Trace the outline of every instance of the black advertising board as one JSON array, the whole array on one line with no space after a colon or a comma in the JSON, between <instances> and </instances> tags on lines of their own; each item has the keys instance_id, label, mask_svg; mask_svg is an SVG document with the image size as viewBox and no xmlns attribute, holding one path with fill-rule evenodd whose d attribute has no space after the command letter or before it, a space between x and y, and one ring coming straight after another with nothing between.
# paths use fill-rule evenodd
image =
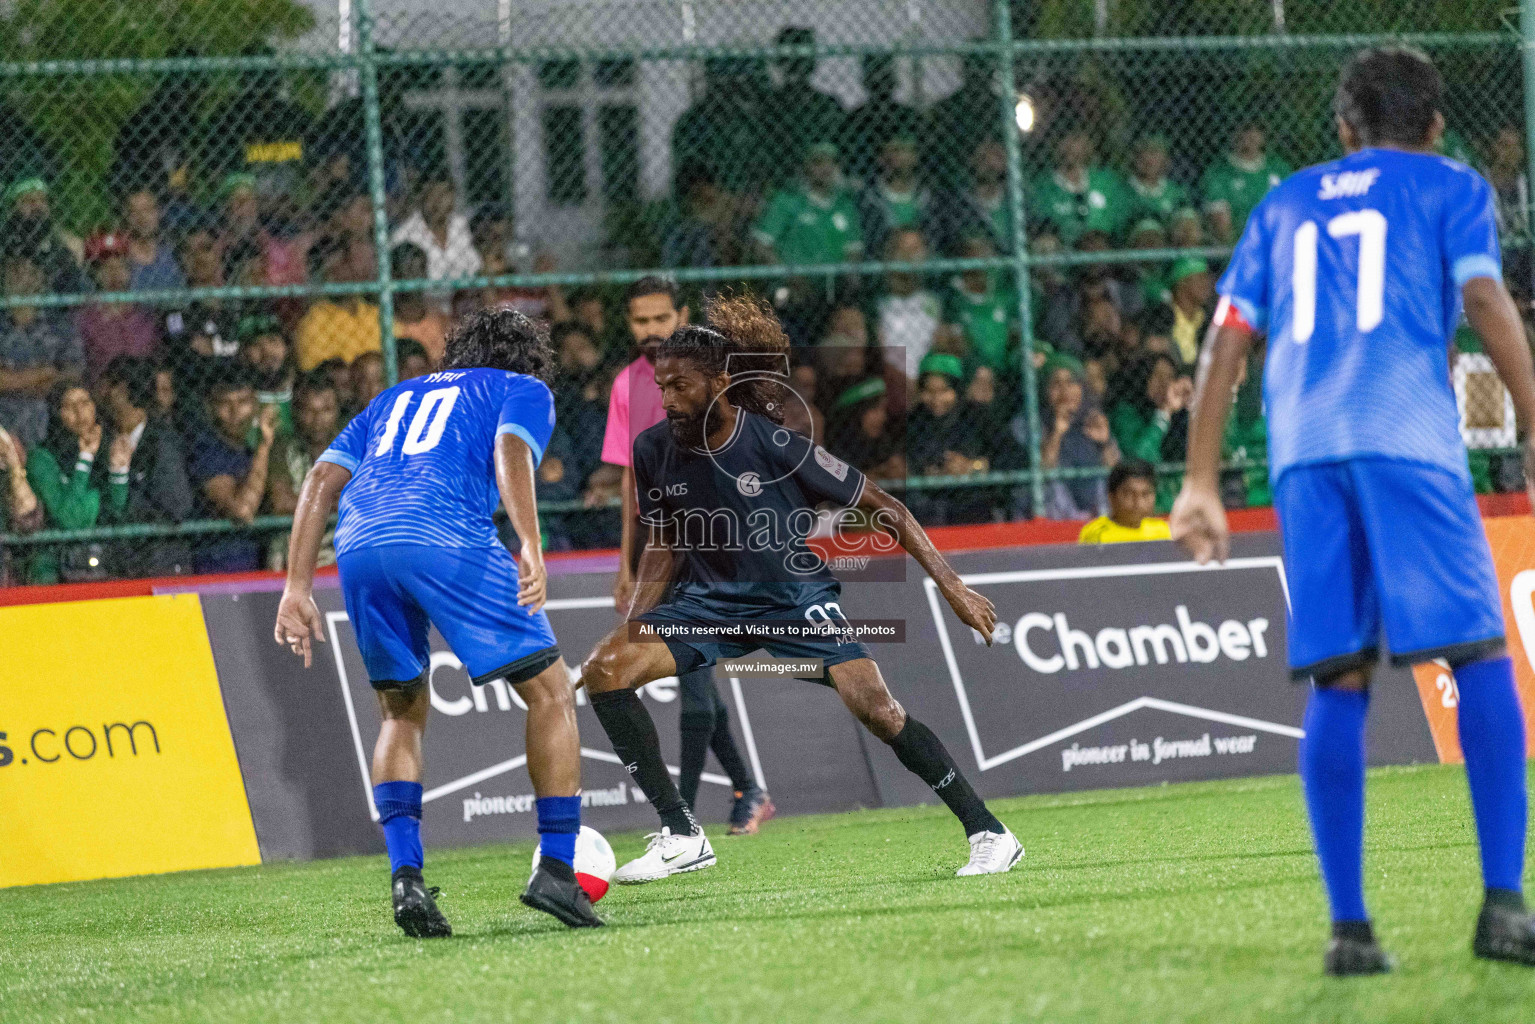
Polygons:
<instances>
[{"instance_id":1,"label":"black advertising board","mask_svg":"<svg viewBox=\"0 0 1535 1024\"><path fill-rule=\"evenodd\" d=\"M381 850L366 773L379 727L378 711L337 589L316 589L316 599L328 628L311 670L270 638L278 594L203 595L204 611L263 857L297 859ZM524 762L524 711L514 689L498 682L474 689L457 659L433 630L430 679L433 712L426 732L423 832L429 846L466 845L536 835L533 793ZM855 723L830 689L806 683L727 679L719 681L740 743L760 781L770 786L783 813L832 812L880 804ZM577 691L586 822L603 831L655 827L655 815L619 765L581 689ZM582 658L616 622L610 592L611 576L595 574L552 578L548 614L567 660L577 672ZM675 775L679 737L676 680L660 680L642 689ZM731 800L729 780L710 762L699 793L699 813L705 822L726 820Z\"/></svg>"},{"instance_id":2,"label":"black advertising board","mask_svg":"<svg viewBox=\"0 0 1535 1024\"><path fill-rule=\"evenodd\" d=\"M1287 599L1276 537L1240 536L1225 567L1195 567L1171 544L1001 549L958 554L951 559L968 583L997 604L999 632L989 649L961 624L914 563L903 582L860 582L846 586L842 605L851 620L903 620L905 642L869 645L897 699L942 737L981 793L993 796L1294 772L1306 687L1289 683L1284 648ZM316 591L329 636L310 671L270 639L277 594L204 595L202 602L264 858L305 858L381 850L366 775L379 718L337 589ZM718 682L753 770L786 815L933 802L933 794L855 723L830 689L805 682L720 676ZM455 846L534 835L533 793L523 761L524 714L513 689L499 684L474 690L457 660L434 632L431 676L433 715L427 730L424 835L429 846ZM616 761L599 725L578 690L586 821L602 831L654 827L657 819ZM1437 759L1409 672L1384 670L1372 704L1371 763L1402 763ZM548 615L572 669L615 622L607 574L553 576ZM661 680L641 691L673 765L679 738L676 680ZM729 784L711 762L700 791L701 818L718 823L729 812Z\"/></svg>"},{"instance_id":3,"label":"black advertising board","mask_svg":"<svg viewBox=\"0 0 1535 1024\"><path fill-rule=\"evenodd\" d=\"M1276 535L1238 536L1226 565L1197 567L1172 544L1031 548L958 554L950 560L965 580L997 607L998 630L989 648L949 610L931 582L915 569L902 605L908 633L898 656L886 659L886 681L908 710L940 733L983 796L996 796L1293 772L1308 687L1289 682L1285 648L1287 600ZM1371 761L1378 764L1437 760L1411 672L1381 667L1372 704ZM887 803L907 803L932 797L876 744L872 754ZM850 617L870 614L854 593L845 601Z\"/></svg>"}]
</instances>

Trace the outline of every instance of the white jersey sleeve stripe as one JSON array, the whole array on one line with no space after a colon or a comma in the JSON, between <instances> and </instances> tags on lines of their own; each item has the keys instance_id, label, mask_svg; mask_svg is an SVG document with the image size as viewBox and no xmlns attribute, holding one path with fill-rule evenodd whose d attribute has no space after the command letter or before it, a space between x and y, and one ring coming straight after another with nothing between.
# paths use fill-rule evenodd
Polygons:
<instances>
[{"instance_id":1,"label":"white jersey sleeve stripe","mask_svg":"<svg viewBox=\"0 0 1535 1024\"><path fill-rule=\"evenodd\" d=\"M527 429L520 424L507 422L502 424L497 428L496 436L509 433L516 436L525 442L533 453L535 466L540 465L544 454L544 450Z\"/></svg>"}]
</instances>

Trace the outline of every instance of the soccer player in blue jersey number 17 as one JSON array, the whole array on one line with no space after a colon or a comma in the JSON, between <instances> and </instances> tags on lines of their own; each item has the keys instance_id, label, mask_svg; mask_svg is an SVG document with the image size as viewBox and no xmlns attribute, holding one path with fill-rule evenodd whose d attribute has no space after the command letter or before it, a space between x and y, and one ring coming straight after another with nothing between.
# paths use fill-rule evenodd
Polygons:
<instances>
[{"instance_id":1,"label":"soccer player in blue jersey number 17","mask_svg":"<svg viewBox=\"0 0 1535 1024\"><path fill-rule=\"evenodd\" d=\"M322 639L322 620L310 593L320 537L339 494L340 512L335 538L344 602L384 720L372 760L373 797L391 861L394 920L411 937L448 936L452 931L421 876L422 738L430 705L428 628L435 624L478 686L499 678L511 684L527 706L526 757L535 792L542 857L521 901L574 927L602 925L573 874L574 845L580 828L580 757L571 682L543 608L547 586L535 505L534 474L554 427L553 397L542 379L552 362L546 334L518 312L499 310L476 313L461 322L447 343L445 370L401 382L373 399L319 458L303 484L290 543L288 576L275 627L275 638L311 662L310 639ZM522 544L519 563L512 561L491 520L499 497Z\"/></svg>"},{"instance_id":2,"label":"soccer player in blue jersey number 17","mask_svg":"<svg viewBox=\"0 0 1535 1024\"><path fill-rule=\"evenodd\" d=\"M1448 342L1463 309L1514 400L1521 426L1535 426L1535 376L1520 319L1502 280L1492 188L1473 170L1433 153L1444 127L1441 78L1418 51L1389 47L1361 53L1346 67L1335 101L1337 128L1347 157L1301 171L1268 193L1249 220L1219 287L1222 298L1202 355L1189 441L1187 476L1172 516L1172 532L1200 562L1224 559L1229 542L1218 492L1218 452L1234 389L1255 332L1267 333L1265 396L1275 505L1281 529L1291 611L1288 644L1293 676L1313 680L1300 751L1301 778L1334 927L1323 965L1331 975L1380 974L1393 965L1376 940L1364 903L1362 861L1365 777L1365 725L1370 677L1383 632L1394 663L1406 665L1443 657L1454 670L1459 692L1458 719L1486 889L1472 944L1476 956L1535 966L1535 924L1521 897L1527 810L1524 721L1504 638L1499 588L1471 485L1448 368Z\"/></svg>"}]
</instances>

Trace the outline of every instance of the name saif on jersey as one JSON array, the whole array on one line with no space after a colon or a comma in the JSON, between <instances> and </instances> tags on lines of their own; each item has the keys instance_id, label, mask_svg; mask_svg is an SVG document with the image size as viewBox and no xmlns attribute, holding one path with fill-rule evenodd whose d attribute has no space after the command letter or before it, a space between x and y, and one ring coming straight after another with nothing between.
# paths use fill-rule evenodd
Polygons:
<instances>
[{"instance_id":1,"label":"name saif on jersey","mask_svg":"<svg viewBox=\"0 0 1535 1024\"><path fill-rule=\"evenodd\" d=\"M1324 200L1363 196L1368 192L1380 174L1378 167L1362 170L1322 175L1317 198Z\"/></svg>"}]
</instances>

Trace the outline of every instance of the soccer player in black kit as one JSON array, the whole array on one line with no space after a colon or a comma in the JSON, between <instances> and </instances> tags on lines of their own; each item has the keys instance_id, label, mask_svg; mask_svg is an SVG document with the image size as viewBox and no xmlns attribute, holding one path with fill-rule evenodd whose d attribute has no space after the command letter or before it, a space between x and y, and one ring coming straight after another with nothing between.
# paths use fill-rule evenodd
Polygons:
<instances>
[{"instance_id":1,"label":"soccer player in black kit","mask_svg":"<svg viewBox=\"0 0 1535 1024\"><path fill-rule=\"evenodd\" d=\"M712 302L708 327L685 326L663 342L654 365L667 420L642 432L634 441L633 464L641 517L650 530L627 620L600 642L581 669L590 703L625 767L658 812L663 826L641 857L620 867L613 880L624 885L648 882L714 865L715 853L668 774L652 720L635 691L646 683L763 649L778 657L821 659L830 684L862 724L892 749L902 764L933 788L960 820L970 843L970 858L958 875L1008 872L1025 854L1017 838L985 807L935 733L905 713L840 609L840 583L806 542L820 504L859 508L920 563L960 619L991 643L996 614L990 602L964 585L903 504L810 439L781 426L787 390L774 375L753 367L747 352L782 353L782 331L770 309L746 297ZM820 625L826 632L786 639L774 624Z\"/></svg>"}]
</instances>

